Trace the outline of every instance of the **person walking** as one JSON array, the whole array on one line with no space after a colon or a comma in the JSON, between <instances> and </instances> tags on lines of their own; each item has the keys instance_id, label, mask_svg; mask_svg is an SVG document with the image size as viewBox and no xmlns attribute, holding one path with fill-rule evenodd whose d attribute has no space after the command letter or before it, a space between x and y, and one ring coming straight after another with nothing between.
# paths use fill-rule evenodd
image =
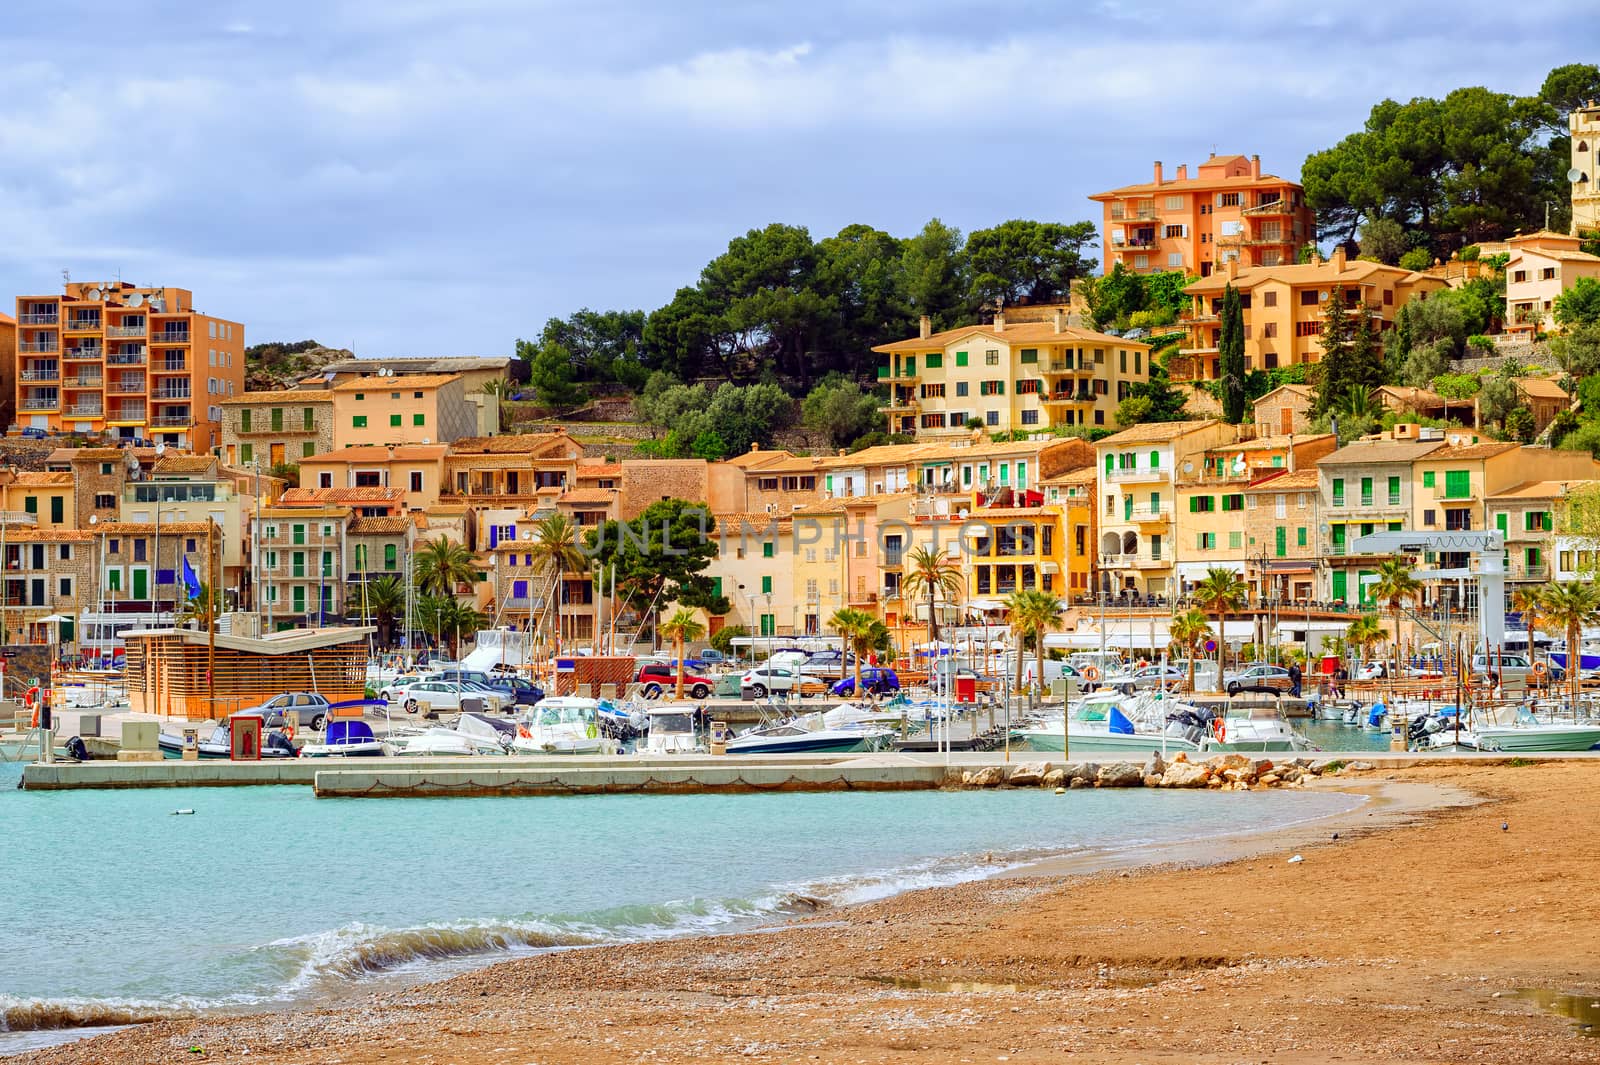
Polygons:
<instances>
[{"instance_id":1,"label":"person walking","mask_svg":"<svg viewBox=\"0 0 1600 1065\"><path fill-rule=\"evenodd\" d=\"M1297 698L1301 697L1303 674L1298 662L1292 662L1288 671L1291 684L1291 696Z\"/></svg>"}]
</instances>

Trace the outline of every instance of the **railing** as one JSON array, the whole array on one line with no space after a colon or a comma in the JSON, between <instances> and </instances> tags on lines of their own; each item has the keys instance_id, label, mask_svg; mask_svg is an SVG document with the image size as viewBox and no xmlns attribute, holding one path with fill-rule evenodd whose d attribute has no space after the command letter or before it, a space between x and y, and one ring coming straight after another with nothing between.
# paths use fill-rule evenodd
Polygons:
<instances>
[{"instance_id":1,"label":"railing","mask_svg":"<svg viewBox=\"0 0 1600 1065\"><path fill-rule=\"evenodd\" d=\"M54 395L48 396L25 396L20 399L18 404L19 410L32 411L52 411L59 408L59 397Z\"/></svg>"},{"instance_id":2,"label":"railing","mask_svg":"<svg viewBox=\"0 0 1600 1065\"><path fill-rule=\"evenodd\" d=\"M1097 396L1091 391L1080 391L1074 392L1059 391L1050 393L1041 393L1041 401L1049 403L1075 403L1094 402Z\"/></svg>"},{"instance_id":3,"label":"railing","mask_svg":"<svg viewBox=\"0 0 1600 1065\"><path fill-rule=\"evenodd\" d=\"M123 338L144 337L147 332L147 327L143 325L135 326L114 326L106 329L106 336L113 338Z\"/></svg>"},{"instance_id":4,"label":"railing","mask_svg":"<svg viewBox=\"0 0 1600 1065\"><path fill-rule=\"evenodd\" d=\"M904 551L896 551L886 550L884 556L884 560L882 564L885 566L900 566L904 555Z\"/></svg>"},{"instance_id":5,"label":"railing","mask_svg":"<svg viewBox=\"0 0 1600 1065\"><path fill-rule=\"evenodd\" d=\"M1158 212L1153 208L1138 209L1134 210L1119 209L1114 206L1110 216L1114 220L1153 220L1159 217Z\"/></svg>"},{"instance_id":6,"label":"railing","mask_svg":"<svg viewBox=\"0 0 1600 1065\"><path fill-rule=\"evenodd\" d=\"M149 420L150 426L161 428L185 428L192 424L192 417L185 415L161 415Z\"/></svg>"},{"instance_id":7,"label":"railing","mask_svg":"<svg viewBox=\"0 0 1600 1065\"><path fill-rule=\"evenodd\" d=\"M1164 479L1167 473L1166 469L1145 467L1139 468L1115 469L1102 475L1103 479L1111 482L1130 481L1138 481L1154 479Z\"/></svg>"},{"instance_id":8,"label":"railing","mask_svg":"<svg viewBox=\"0 0 1600 1065\"><path fill-rule=\"evenodd\" d=\"M1262 216L1285 215L1291 214L1294 208L1289 202L1280 198L1280 199L1244 208L1240 214L1247 216Z\"/></svg>"},{"instance_id":9,"label":"railing","mask_svg":"<svg viewBox=\"0 0 1600 1065\"><path fill-rule=\"evenodd\" d=\"M191 338L188 330L167 330L165 331L151 334L151 343L156 344L187 344Z\"/></svg>"},{"instance_id":10,"label":"railing","mask_svg":"<svg viewBox=\"0 0 1600 1065\"><path fill-rule=\"evenodd\" d=\"M43 325L56 325L59 320L58 313L39 313L23 314L18 316L18 323L26 326Z\"/></svg>"},{"instance_id":11,"label":"railing","mask_svg":"<svg viewBox=\"0 0 1600 1065\"><path fill-rule=\"evenodd\" d=\"M108 420L122 422L144 422L146 418L146 410L142 406L135 408L126 407L112 410L108 416Z\"/></svg>"},{"instance_id":12,"label":"railing","mask_svg":"<svg viewBox=\"0 0 1600 1065\"><path fill-rule=\"evenodd\" d=\"M84 417L100 417L103 411L103 407L99 404L78 404L66 409L66 413L73 416Z\"/></svg>"},{"instance_id":13,"label":"railing","mask_svg":"<svg viewBox=\"0 0 1600 1065\"><path fill-rule=\"evenodd\" d=\"M18 344L18 351L25 353L43 353L54 352L58 350L58 344L53 340L44 341L24 342Z\"/></svg>"},{"instance_id":14,"label":"railing","mask_svg":"<svg viewBox=\"0 0 1600 1065\"><path fill-rule=\"evenodd\" d=\"M122 379L114 381L107 386L106 391L110 394L141 394L145 392L145 380L141 377L137 379Z\"/></svg>"},{"instance_id":15,"label":"railing","mask_svg":"<svg viewBox=\"0 0 1600 1065\"><path fill-rule=\"evenodd\" d=\"M150 393L151 398L167 400L187 400L192 398L190 390L186 387L181 389L169 388L158 389Z\"/></svg>"},{"instance_id":16,"label":"railing","mask_svg":"<svg viewBox=\"0 0 1600 1065\"><path fill-rule=\"evenodd\" d=\"M83 388L100 388L104 380L101 375L80 375L66 379L64 383L66 387Z\"/></svg>"},{"instance_id":17,"label":"railing","mask_svg":"<svg viewBox=\"0 0 1600 1065\"><path fill-rule=\"evenodd\" d=\"M1171 565L1170 558L1165 559L1161 556L1148 553L1134 553L1130 554L1100 554L1100 565L1104 568L1147 568L1154 567L1159 568Z\"/></svg>"},{"instance_id":18,"label":"railing","mask_svg":"<svg viewBox=\"0 0 1600 1065\"><path fill-rule=\"evenodd\" d=\"M67 332L98 332L102 326L102 319L97 318L69 318L64 327Z\"/></svg>"},{"instance_id":19,"label":"railing","mask_svg":"<svg viewBox=\"0 0 1600 1065\"><path fill-rule=\"evenodd\" d=\"M57 368L47 370L26 370L20 376L22 381L57 381L60 377L60 372Z\"/></svg>"},{"instance_id":20,"label":"railing","mask_svg":"<svg viewBox=\"0 0 1600 1065\"><path fill-rule=\"evenodd\" d=\"M104 349L96 346L83 347L66 348L64 357L68 359L87 359L100 360L104 355Z\"/></svg>"},{"instance_id":21,"label":"railing","mask_svg":"<svg viewBox=\"0 0 1600 1065\"><path fill-rule=\"evenodd\" d=\"M1078 366L1067 360L1052 360L1043 372L1050 373L1094 373L1092 366Z\"/></svg>"},{"instance_id":22,"label":"railing","mask_svg":"<svg viewBox=\"0 0 1600 1065\"><path fill-rule=\"evenodd\" d=\"M146 355L142 352L137 353L115 353L107 356L105 360L108 365L145 365Z\"/></svg>"},{"instance_id":23,"label":"railing","mask_svg":"<svg viewBox=\"0 0 1600 1065\"><path fill-rule=\"evenodd\" d=\"M1159 243L1160 238L1151 238L1112 240L1112 247L1119 250L1150 250L1155 248Z\"/></svg>"},{"instance_id":24,"label":"railing","mask_svg":"<svg viewBox=\"0 0 1600 1065\"><path fill-rule=\"evenodd\" d=\"M1155 520L1166 520L1172 517L1173 509L1170 504L1163 503L1155 506L1148 504L1133 507L1130 513L1125 511L1124 521Z\"/></svg>"},{"instance_id":25,"label":"railing","mask_svg":"<svg viewBox=\"0 0 1600 1065\"><path fill-rule=\"evenodd\" d=\"M162 365L152 365L152 373L187 373L187 365L185 361L181 360L166 360Z\"/></svg>"}]
</instances>

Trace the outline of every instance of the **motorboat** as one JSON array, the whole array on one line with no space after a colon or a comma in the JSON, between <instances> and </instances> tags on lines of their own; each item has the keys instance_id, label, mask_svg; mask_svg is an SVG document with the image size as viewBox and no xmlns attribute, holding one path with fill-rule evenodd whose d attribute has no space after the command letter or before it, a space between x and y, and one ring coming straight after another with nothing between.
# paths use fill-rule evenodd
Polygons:
<instances>
[{"instance_id":1,"label":"motorboat","mask_svg":"<svg viewBox=\"0 0 1600 1065\"><path fill-rule=\"evenodd\" d=\"M1129 697L1114 689L1103 688L1071 703L1065 715L1014 730L1011 736L1032 750L1050 752L1138 754L1188 752L1199 753L1208 731L1209 712L1195 709L1155 691Z\"/></svg>"},{"instance_id":2,"label":"motorboat","mask_svg":"<svg viewBox=\"0 0 1600 1065\"><path fill-rule=\"evenodd\" d=\"M209 733L197 737L197 754L200 759L211 760L232 759L231 724L226 722L212 728ZM297 756L297 752L288 736L281 732L262 729L260 759L292 758ZM166 759L182 759L184 749L184 739L182 735L162 731L157 736L158 747ZM259 715L240 715L233 717L254 716L261 721Z\"/></svg>"},{"instance_id":3,"label":"motorboat","mask_svg":"<svg viewBox=\"0 0 1600 1065\"><path fill-rule=\"evenodd\" d=\"M476 635L474 649L462 657L461 668L475 671L488 672L498 666L519 667L527 664L526 651L529 645L529 633L510 629L489 629L480 631Z\"/></svg>"},{"instance_id":4,"label":"motorboat","mask_svg":"<svg viewBox=\"0 0 1600 1065\"><path fill-rule=\"evenodd\" d=\"M651 706L645 711L648 723L644 740L638 749L638 754L655 755L704 752L705 748L695 726L695 711L680 705L668 705Z\"/></svg>"},{"instance_id":5,"label":"motorboat","mask_svg":"<svg viewBox=\"0 0 1600 1065\"><path fill-rule=\"evenodd\" d=\"M404 756L471 756L490 753L502 753L502 748L497 745L486 748L472 736L452 728L436 726L424 730L394 733L390 738L390 744L396 754Z\"/></svg>"},{"instance_id":6,"label":"motorboat","mask_svg":"<svg viewBox=\"0 0 1600 1065\"><path fill-rule=\"evenodd\" d=\"M1528 707L1506 707L1498 712L1489 712L1487 724L1475 722L1472 730L1482 750L1541 752L1560 751L1584 751L1600 748L1600 723L1591 720L1560 723L1550 719L1540 720ZM1486 716L1480 711L1477 716Z\"/></svg>"},{"instance_id":7,"label":"motorboat","mask_svg":"<svg viewBox=\"0 0 1600 1065\"><path fill-rule=\"evenodd\" d=\"M615 752L615 744L600 728L600 702L596 699L574 696L553 696L544 699L516 719L518 735L512 745L513 750L520 753L565 754L595 754Z\"/></svg>"},{"instance_id":8,"label":"motorboat","mask_svg":"<svg viewBox=\"0 0 1600 1065\"><path fill-rule=\"evenodd\" d=\"M1255 706L1230 713L1216 720L1212 735L1202 743L1202 750L1206 752L1257 753L1307 751L1315 749L1313 745L1293 729L1280 710L1272 706Z\"/></svg>"},{"instance_id":9,"label":"motorboat","mask_svg":"<svg viewBox=\"0 0 1600 1065\"><path fill-rule=\"evenodd\" d=\"M765 754L838 753L879 750L896 734L888 729L863 726L810 729L797 720L753 728L731 739L725 746L728 754Z\"/></svg>"},{"instance_id":10,"label":"motorboat","mask_svg":"<svg viewBox=\"0 0 1600 1065\"><path fill-rule=\"evenodd\" d=\"M323 742L318 744L306 744L300 748L300 757L374 757L387 755L388 750L385 744L377 738L369 724L361 720L334 720L328 722Z\"/></svg>"}]
</instances>

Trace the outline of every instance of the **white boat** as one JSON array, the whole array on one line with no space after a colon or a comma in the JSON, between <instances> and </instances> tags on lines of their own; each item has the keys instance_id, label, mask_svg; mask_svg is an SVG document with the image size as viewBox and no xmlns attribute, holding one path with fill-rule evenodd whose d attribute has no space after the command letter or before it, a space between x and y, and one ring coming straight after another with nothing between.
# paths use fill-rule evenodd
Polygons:
<instances>
[{"instance_id":1,"label":"white boat","mask_svg":"<svg viewBox=\"0 0 1600 1065\"><path fill-rule=\"evenodd\" d=\"M482 754L498 754L504 751L497 742L487 744L475 737L452 728L438 726L423 730L391 734L389 743L397 756L470 756Z\"/></svg>"},{"instance_id":2,"label":"white boat","mask_svg":"<svg viewBox=\"0 0 1600 1065\"><path fill-rule=\"evenodd\" d=\"M475 648L462 658L461 668L474 671L489 672L498 666L519 667L527 664L526 650L529 642L529 633L508 629L488 629L476 633Z\"/></svg>"},{"instance_id":3,"label":"white boat","mask_svg":"<svg viewBox=\"0 0 1600 1065\"><path fill-rule=\"evenodd\" d=\"M1153 692L1128 697L1113 689L1101 689L1072 702L1064 716L1045 720L1036 725L1014 730L1011 736L1036 751L1060 752L1066 749L1073 753L1109 753L1132 754L1199 752L1202 742L1188 734L1197 730L1166 722L1167 714L1189 709L1176 701Z\"/></svg>"},{"instance_id":4,"label":"white boat","mask_svg":"<svg viewBox=\"0 0 1600 1065\"><path fill-rule=\"evenodd\" d=\"M1600 722L1586 721L1559 723L1553 720L1540 721L1528 708L1509 707L1490 717L1489 723L1474 723L1473 732L1482 750L1539 752L1558 751L1586 751L1600 747ZM1485 716L1481 711L1477 716Z\"/></svg>"},{"instance_id":5,"label":"white boat","mask_svg":"<svg viewBox=\"0 0 1600 1065\"><path fill-rule=\"evenodd\" d=\"M599 728L599 700L574 696L552 696L542 700L517 718L518 736L512 745L514 752L549 754L588 754L615 753L615 743Z\"/></svg>"},{"instance_id":6,"label":"white boat","mask_svg":"<svg viewBox=\"0 0 1600 1065\"><path fill-rule=\"evenodd\" d=\"M705 748L695 728L694 710L679 706L662 705L649 707L646 711L648 727L643 743L638 747L638 753L652 755L704 752Z\"/></svg>"},{"instance_id":7,"label":"white boat","mask_svg":"<svg viewBox=\"0 0 1600 1065\"><path fill-rule=\"evenodd\" d=\"M811 729L798 720L750 729L729 741L726 748L729 754L764 754L837 753L879 750L896 735L888 729L865 726Z\"/></svg>"},{"instance_id":8,"label":"white boat","mask_svg":"<svg viewBox=\"0 0 1600 1065\"><path fill-rule=\"evenodd\" d=\"M322 743L307 744L300 748L299 755L308 758L327 757L379 757L389 753L389 748L384 742L377 739L370 726L365 721L351 720L334 720L328 722Z\"/></svg>"}]
</instances>

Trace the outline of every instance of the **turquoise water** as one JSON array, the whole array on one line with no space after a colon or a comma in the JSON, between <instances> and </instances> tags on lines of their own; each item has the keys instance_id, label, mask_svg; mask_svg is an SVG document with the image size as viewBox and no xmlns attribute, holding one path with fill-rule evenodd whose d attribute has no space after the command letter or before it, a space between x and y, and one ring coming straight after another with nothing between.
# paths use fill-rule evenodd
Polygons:
<instances>
[{"instance_id":1,"label":"turquoise water","mask_svg":"<svg viewBox=\"0 0 1600 1065\"><path fill-rule=\"evenodd\" d=\"M1322 751L1332 752L1389 751L1390 735L1387 731L1367 730L1360 726L1352 726L1328 720L1296 720L1291 723L1293 728L1302 734Z\"/></svg>"},{"instance_id":2,"label":"turquoise water","mask_svg":"<svg viewBox=\"0 0 1600 1065\"><path fill-rule=\"evenodd\" d=\"M992 874L1008 864L1045 855L1144 845L1274 827L1347 810L1360 800L1338 793L1180 793L1148 791L851 793L434 800L321 800L299 787L55 792L16 791L17 766L0 766L0 880L14 916L0 924L0 1006L10 1029L44 1026L37 1003L77 1004L72 1023L118 1023L109 1003L166 1008L217 1008L335 996L374 978L418 979L509 955L564 946L729 929L778 920L792 909L791 891L845 903Z\"/></svg>"}]
</instances>

